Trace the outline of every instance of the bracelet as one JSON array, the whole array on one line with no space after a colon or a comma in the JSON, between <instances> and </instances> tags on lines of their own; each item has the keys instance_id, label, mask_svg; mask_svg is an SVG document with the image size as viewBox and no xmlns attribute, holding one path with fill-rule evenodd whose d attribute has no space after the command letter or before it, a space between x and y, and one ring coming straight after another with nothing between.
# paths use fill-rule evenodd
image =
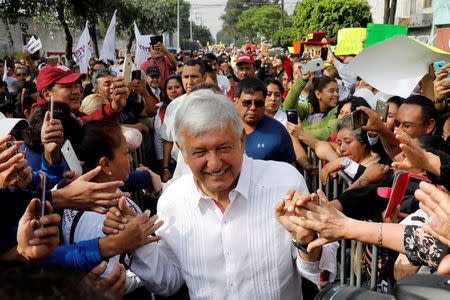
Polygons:
<instances>
[{"instance_id":1,"label":"bracelet","mask_svg":"<svg viewBox=\"0 0 450 300\"><path fill-rule=\"evenodd\" d=\"M379 233L378 231L378 246L382 246L383 237L382 232L382 224L384 223L380 222L378 224Z\"/></svg>"}]
</instances>

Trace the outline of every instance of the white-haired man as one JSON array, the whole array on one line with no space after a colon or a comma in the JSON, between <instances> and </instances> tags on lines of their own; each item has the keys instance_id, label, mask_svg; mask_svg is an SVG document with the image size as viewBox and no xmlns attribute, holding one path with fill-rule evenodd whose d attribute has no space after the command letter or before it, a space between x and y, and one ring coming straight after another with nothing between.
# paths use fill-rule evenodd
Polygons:
<instances>
[{"instance_id":1,"label":"white-haired man","mask_svg":"<svg viewBox=\"0 0 450 300\"><path fill-rule=\"evenodd\" d=\"M288 191L291 196L294 191L308 191L304 179L293 166L282 162L254 160L245 155L245 132L235 106L226 96L205 89L190 93L180 105L174 121L175 140L192 172L179 178L163 193L158 203L158 216L165 222L158 232L162 239L158 244L153 243L140 248L133 253L133 271L141 278L148 289L157 294L168 295L175 293L185 281L192 299L301 299L301 275L319 284L321 272L328 272L334 280L336 265L335 257L337 244L328 244L309 253L296 247L292 239L303 247L315 238L314 232L297 227L298 231L293 231L284 218L283 227L275 218L275 207ZM116 217L116 208L108 212L108 219L120 223L121 217ZM115 223L115 227L105 227L104 232L111 232L119 223Z\"/></svg>"}]
</instances>

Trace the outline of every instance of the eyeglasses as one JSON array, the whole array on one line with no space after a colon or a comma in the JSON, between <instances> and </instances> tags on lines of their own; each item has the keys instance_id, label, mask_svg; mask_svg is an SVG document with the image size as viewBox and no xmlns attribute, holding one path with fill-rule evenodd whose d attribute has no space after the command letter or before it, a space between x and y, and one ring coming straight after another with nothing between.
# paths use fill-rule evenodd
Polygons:
<instances>
[{"instance_id":1,"label":"eyeglasses","mask_svg":"<svg viewBox=\"0 0 450 300\"><path fill-rule=\"evenodd\" d=\"M17 73L16 76L27 76L27 73Z\"/></svg>"},{"instance_id":2,"label":"eyeglasses","mask_svg":"<svg viewBox=\"0 0 450 300\"><path fill-rule=\"evenodd\" d=\"M263 107L265 105L265 101L261 100L244 100L242 101L241 102L243 107L251 107L253 103L257 108Z\"/></svg>"}]
</instances>

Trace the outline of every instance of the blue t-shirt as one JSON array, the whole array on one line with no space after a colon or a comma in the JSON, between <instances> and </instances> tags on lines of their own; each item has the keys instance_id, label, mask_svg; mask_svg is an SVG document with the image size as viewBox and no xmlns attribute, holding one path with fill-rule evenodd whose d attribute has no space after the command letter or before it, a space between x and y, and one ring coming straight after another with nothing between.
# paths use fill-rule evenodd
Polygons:
<instances>
[{"instance_id":1,"label":"blue t-shirt","mask_svg":"<svg viewBox=\"0 0 450 300\"><path fill-rule=\"evenodd\" d=\"M291 138L285 127L279 122L271 117L265 115L258 125L250 134L246 135L245 140L246 147L245 151L248 157L255 159L280 161L290 163L294 162L296 158Z\"/></svg>"}]
</instances>

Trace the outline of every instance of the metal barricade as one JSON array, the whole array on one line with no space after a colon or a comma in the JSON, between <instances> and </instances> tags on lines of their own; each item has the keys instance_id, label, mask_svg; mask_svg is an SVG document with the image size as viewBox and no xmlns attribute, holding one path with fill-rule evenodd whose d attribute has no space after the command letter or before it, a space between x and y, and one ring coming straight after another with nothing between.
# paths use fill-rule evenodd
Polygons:
<instances>
[{"instance_id":1,"label":"metal barricade","mask_svg":"<svg viewBox=\"0 0 450 300\"><path fill-rule=\"evenodd\" d=\"M340 240L340 247L339 280L341 284L348 284L351 286L361 287L362 281L361 259L363 254L364 243L353 240L350 241L350 249L347 249L347 240ZM329 179L324 187L320 178L320 173L324 165L324 161L318 158L312 150L308 146L307 151L308 157L313 165L319 167L319 176L313 176L304 171L304 177L310 190L315 192L319 188L323 189L324 192L329 200L336 199L340 193L342 193L352 185L352 179L342 171L337 171L338 178ZM374 245L371 245L372 259L370 269L370 289L374 290L376 289L377 277L378 246ZM347 259L349 256L349 267L348 278L346 272Z\"/></svg>"}]
</instances>

